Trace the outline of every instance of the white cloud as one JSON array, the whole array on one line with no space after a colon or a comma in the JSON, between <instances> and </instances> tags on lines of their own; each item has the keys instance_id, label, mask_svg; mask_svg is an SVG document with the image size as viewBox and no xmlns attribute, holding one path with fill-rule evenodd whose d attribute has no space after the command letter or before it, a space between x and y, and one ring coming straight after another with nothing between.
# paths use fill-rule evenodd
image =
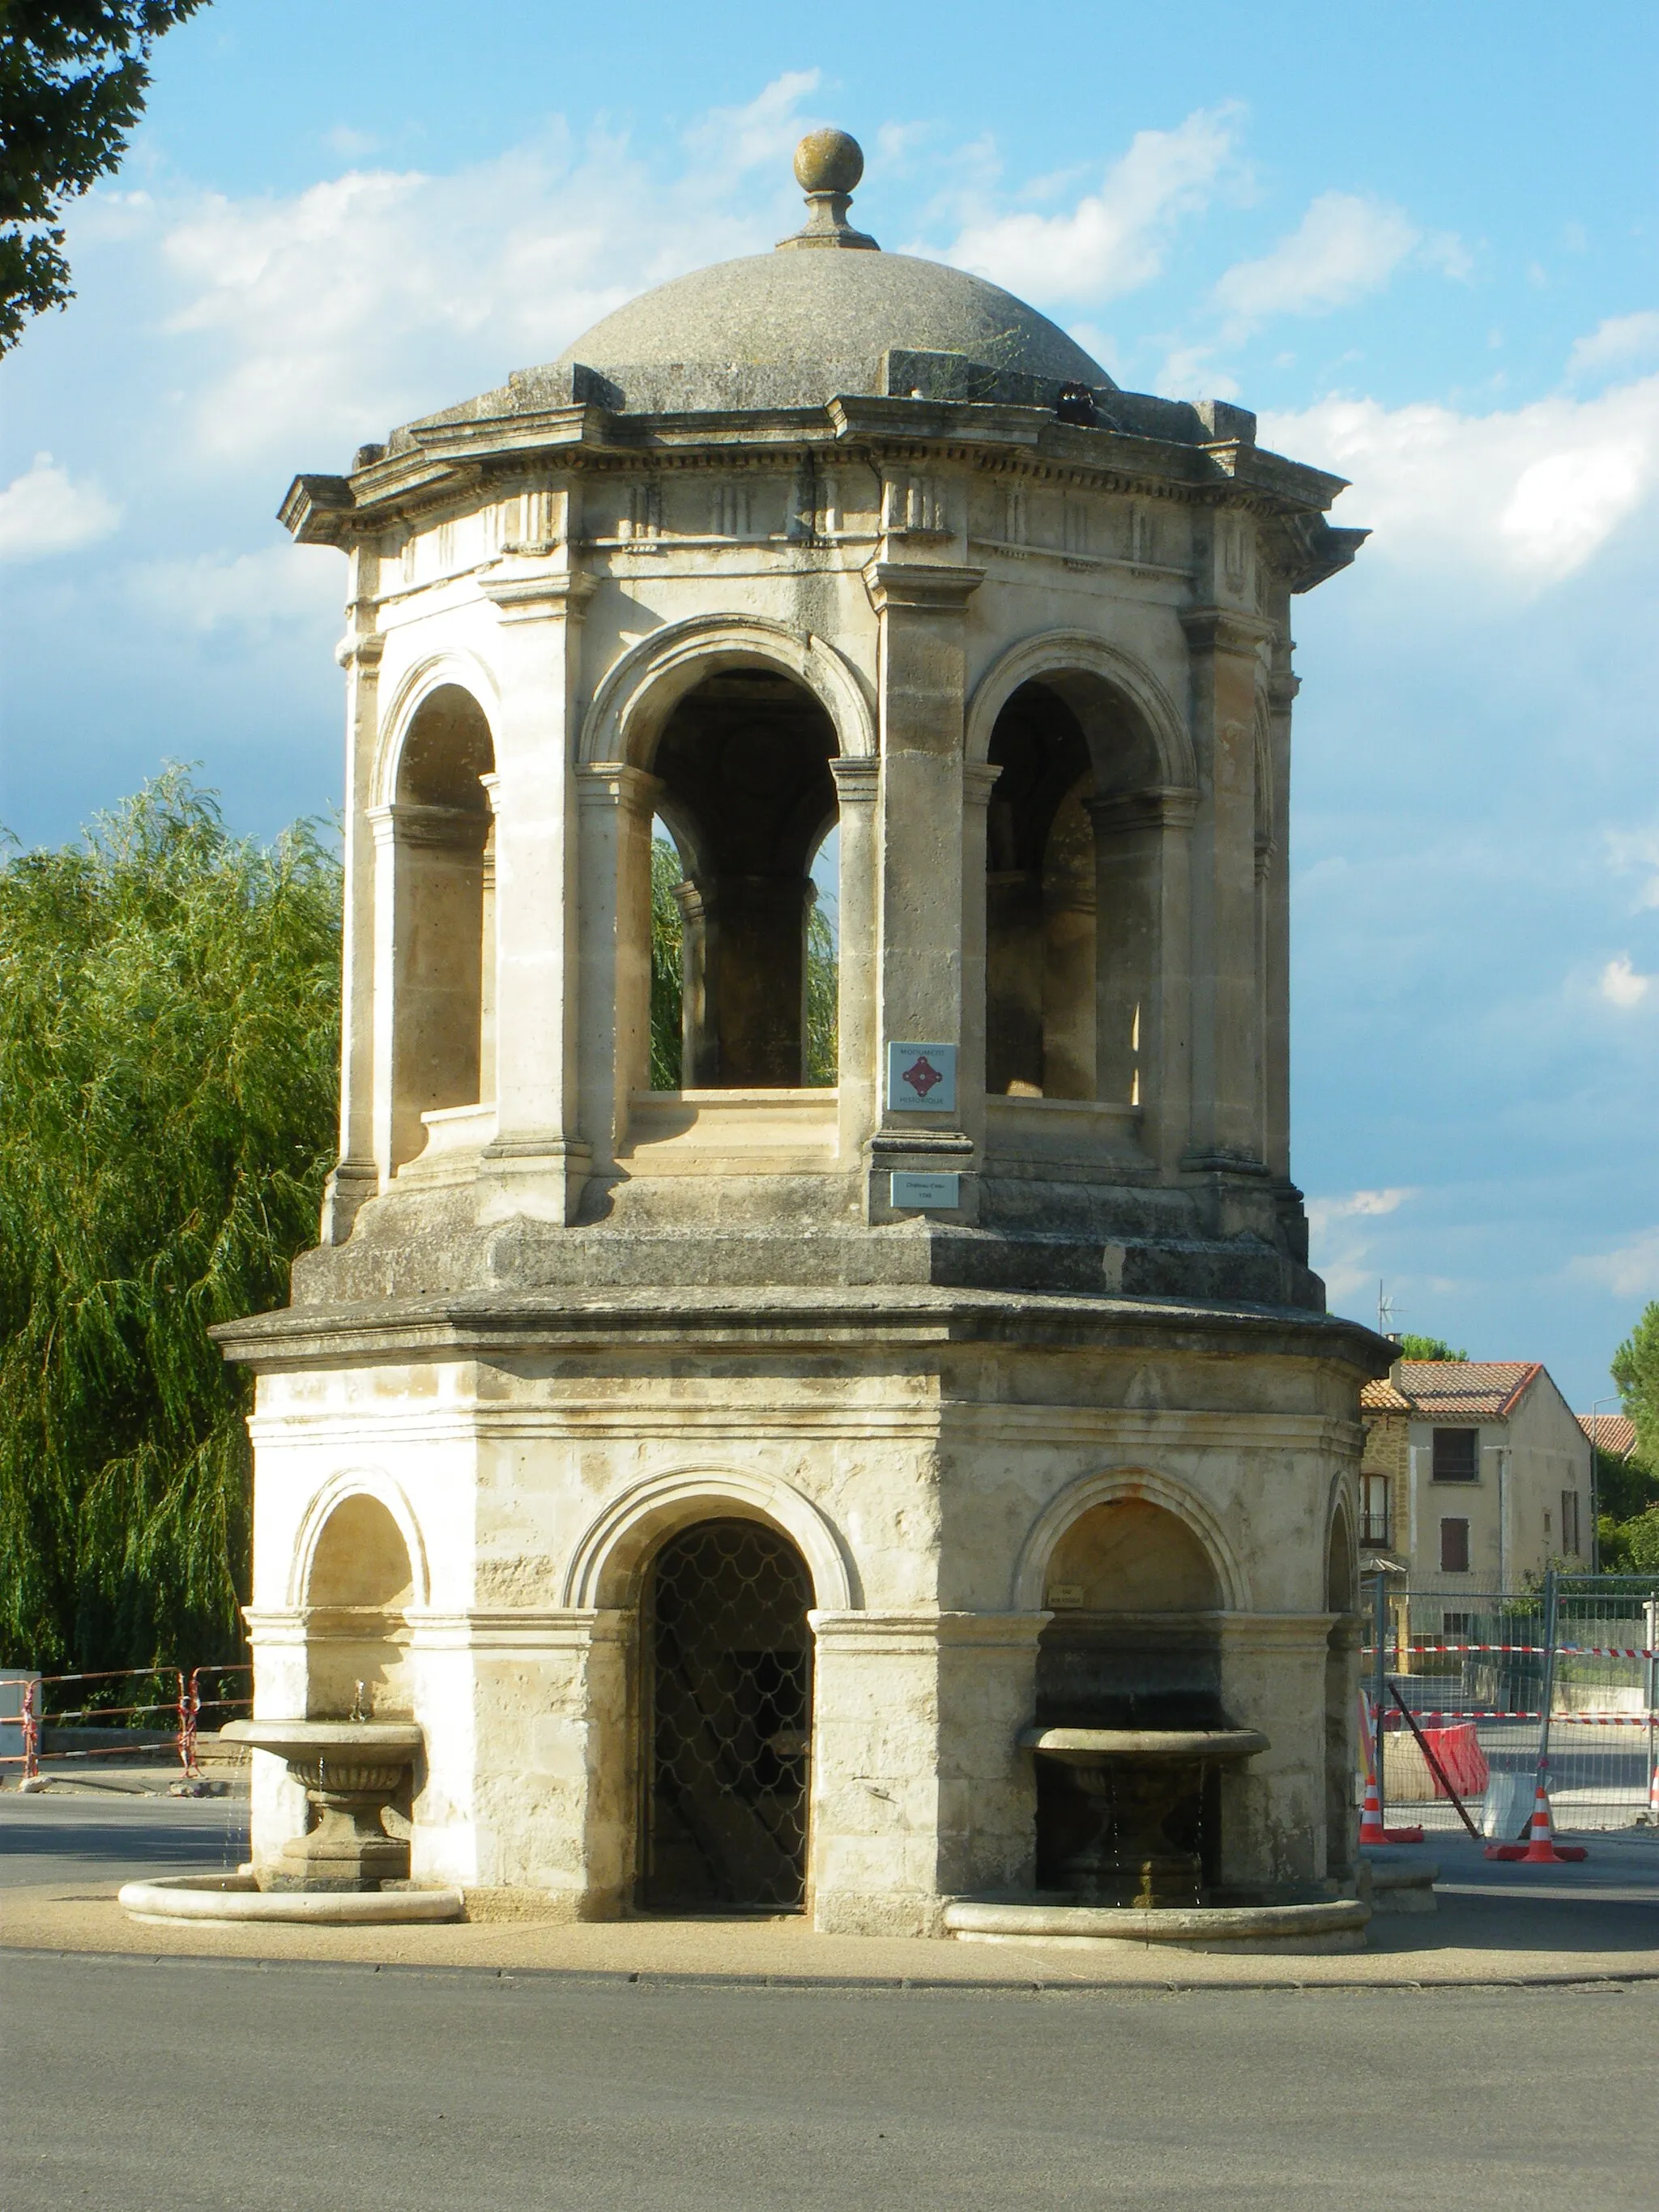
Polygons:
<instances>
[{"instance_id":1,"label":"white cloud","mask_svg":"<svg viewBox=\"0 0 1659 2212\"><path fill-rule=\"evenodd\" d=\"M1395 1187L1358 1190L1340 1197L1310 1199L1305 1207L1311 1231L1322 1235L1337 1220L1358 1217L1379 1217L1389 1214L1419 1194L1417 1187Z\"/></svg>"},{"instance_id":2,"label":"white cloud","mask_svg":"<svg viewBox=\"0 0 1659 2212\"><path fill-rule=\"evenodd\" d=\"M1279 313L1319 313L1353 301L1382 287L1419 242L1419 234L1399 208L1347 193L1330 191L1311 203L1298 228L1262 258L1237 264L1224 274L1215 289L1217 301L1241 331Z\"/></svg>"},{"instance_id":3,"label":"white cloud","mask_svg":"<svg viewBox=\"0 0 1659 2212\"><path fill-rule=\"evenodd\" d=\"M297 622L308 622L341 609L344 579L338 561L313 549L277 544L258 551L238 556L216 555L146 562L128 570L124 580L125 596L149 626L198 635L232 630L248 637Z\"/></svg>"},{"instance_id":4,"label":"white cloud","mask_svg":"<svg viewBox=\"0 0 1659 2212\"><path fill-rule=\"evenodd\" d=\"M1576 573L1659 488L1659 380L1658 376L1620 386L1587 401L1557 395L1517 409L1476 416L1434 402L1389 409L1375 400L1331 398L1297 414L1263 417L1262 442L1351 477L1355 489L1343 501L1343 520L1368 524L1376 534L1365 557L1434 569L1450 561L1475 564L1540 589Z\"/></svg>"},{"instance_id":5,"label":"white cloud","mask_svg":"<svg viewBox=\"0 0 1659 2212\"><path fill-rule=\"evenodd\" d=\"M31 469L0 491L0 562L27 562L77 550L106 537L118 526L122 510L94 484L75 484L66 471L54 465L51 453L38 453Z\"/></svg>"},{"instance_id":6,"label":"white cloud","mask_svg":"<svg viewBox=\"0 0 1659 2212\"><path fill-rule=\"evenodd\" d=\"M635 156L624 141L597 136L574 150L557 129L542 143L446 175L386 168L356 170L291 195L242 199L205 194L157 208L150 228L174 301L164 328L192 351L191 392L198 454L218 465L232 455L313 466L343 459L343 449L558 354L581 331L626 299L689 268L769 246L793 197L787 156L802 126L796 108L817 80L807 71L781 77L745 107L720 111L690 134L684 173L667 179ZM749 173L769 164L764 195Z\"/></svg>"},{"instance_id":7,"label":"white cloud","mask_svg":"<svg viewBox=\"0 0 1659 2212\"><path fill-rule=\"evenodd\" d=\"M1150 282L1160 270L1168 235L1180 217L1205 209L1234 153L1237 111L1224 106L1195 112L1173 131L1142 131L1109 172L1098 192L1085 195L1069 211L1046 216L1028 211L985 217L965 226L944 258L1026 295L1047 301L1105 300Z\"/></svg>"},{"instance_id":8,"label":"white cloud","mask_svg":"<svg viewBox=\"0 0 1659 2212\"><path fill-rule=\"evenodd\" d=\"M1378 1273L1368 1237L1359 1224L1389 1215L1419 1194L1416 1186L1358 1189L1342 1195L1310 1199L1306 1204L1312 1264L1325 1281L1329 1298L1344 1304L1376 1288Z\"/></svg>"},{"instance_id":9,"label":"white cloud","mask_svg":"<svg viewBox=\"0 0 1659 2212\"><path fill-rule=\"evenodd\" d=\"M1569 377L1585 377L1606 370L1626 369L1659 357L1659 311L1649 310L1603 320L1591 335L1579 339L1573 347L1567 366Z\"/></svg>"},{"instance_id":10,"label":"white cloud","mask_svg":"<svg viewBox=\"0 0 1659 2212\"><path fill-rule=\"evenodd\" d=\"M1574 1256L1568 1264L1569 1274L1598 1282L1619 1297L1631 1298L1659 1295L1659 1228L1650 1228L1639 1233L1627 1243L1606 1253Z\"/></svg>"},{"instance_id":11,"label":"white cloud","mask_svg":"<svg viewBox=\"0 0 1659 2212\"><path fill-rule=\"evenodd\" d=\"M1629 955L1621 955L1607 963L1600 977L1599 985L1601 995L1609 1003L1623 1010L1639 1005L1656 980L1650 975L1636 973Z\"/></svg>"}]
</instances>

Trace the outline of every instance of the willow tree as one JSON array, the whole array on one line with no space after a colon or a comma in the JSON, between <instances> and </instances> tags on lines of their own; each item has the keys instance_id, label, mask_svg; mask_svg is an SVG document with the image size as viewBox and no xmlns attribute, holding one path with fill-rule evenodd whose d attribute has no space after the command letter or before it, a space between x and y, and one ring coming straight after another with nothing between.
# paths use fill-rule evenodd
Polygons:
<instances>
[{"instance_id":1,"label":"willow tree","mask_svg":"<svg viewBox=\"0 0 1659 2212\"><path fill-rule=\"evenodd\" d=\"M264 848L228 834L214 797L173 768L65 849L13 853L0 867L0 1649L6 1659L58 1668L226 1656L236 1641L236 1602L246 1588L249 1485L246 1381L225 1365L207 1333L210 1324L283 1303L290 1258L314 1239L317 1203L333 1145L337 1054L340 884L337 863L307 823Z\"/></svg>"}]
</instances>

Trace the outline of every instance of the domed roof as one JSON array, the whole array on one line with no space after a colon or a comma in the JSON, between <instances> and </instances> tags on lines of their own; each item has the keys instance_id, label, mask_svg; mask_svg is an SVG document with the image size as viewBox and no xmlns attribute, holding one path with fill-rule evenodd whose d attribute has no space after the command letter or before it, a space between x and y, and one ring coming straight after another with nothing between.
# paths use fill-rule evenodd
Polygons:
<instances>
[{"instance_id":1,"label":"domed roof","mask_svg":"<svg viewBox=\"0 0 1659 2212\"><path fill-rule=\"evenodd\" d=\"M818 405L836 393L912 392L908 364L883 360L891 355L953 356L983 372L976 389L938 390L943 364L917 374L927 395L1052 400L1054 386L1072 380L1108 392L1115 388L1103 368L1050 320L1001 288L952 266L881 251L845 222L848 192L841 186L862 167L856 145L840 133L822 132L803 142L796 173L808 188L809 225L772 252L713 265L661 285L606 316L568 348L557 366L587 368L616 388L616 402L636 410Z\"/></svg>"}]
</instances>

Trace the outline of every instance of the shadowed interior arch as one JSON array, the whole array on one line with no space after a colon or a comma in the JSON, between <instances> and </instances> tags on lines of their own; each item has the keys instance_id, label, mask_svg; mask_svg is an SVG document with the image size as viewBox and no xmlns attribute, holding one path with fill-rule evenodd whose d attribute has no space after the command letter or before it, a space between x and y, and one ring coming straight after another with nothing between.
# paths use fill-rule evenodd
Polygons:
<instances>
[{"instance_id":1,"label":"shadowed interior arch","mask_svg":"<svg viewBox=\"0 0 1659 2212\"><path fill-rule=\"evenodd\" d=\"M838 817L830 763L838 751L834 726L822 704L794 678L767 667L738 665L714 672L681 697L662 728L653 762L659 814L670 832L684 878L672 891L680 915L681 1088L793 1087L827 1077L811 1060L808 1000L813 856Z\"/></svg>"},{"instance_id":2,"label":"shadowed interior arch","mask_svg":"<svg viewBox=\"0 0 1659 2212\"><path fill-rule=\"evenodd\" d=\"M392 1167L416 1156L426 1142L422 1115L480 1103L494 1097L494 823L486 779L494 775L495 754L489 724L477 700L459 684L434 689L416 711L401 750L390 818L393 884L392 939L393 1025L389 1139Z\"/></svg>"}]
</instances>

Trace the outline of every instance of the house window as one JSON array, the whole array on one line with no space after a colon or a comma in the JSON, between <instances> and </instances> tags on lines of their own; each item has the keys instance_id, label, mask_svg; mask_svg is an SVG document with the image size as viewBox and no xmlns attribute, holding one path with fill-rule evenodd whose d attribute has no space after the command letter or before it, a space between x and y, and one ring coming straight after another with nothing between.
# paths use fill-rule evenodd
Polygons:
<instances>
[{"instance_id":1,"label":"house window","mask_svg":"<svg viewBox=\"0 0 1659 2212\"><path fill-rule=\"evenodd\" d=\"M1471 1640L1473 1637L1474 1615L1467 1612L1446 1612L1443 1617L1443 1639L1449 1643Z\"/></svg>"},{"instance_id":2,"label":"house window","mask_svg":"<svg viewBox=\"0 0 1659 2212\"><path fill-rule=\"evenodd\" d=\"M1392 1540L1390 1486L1389 1478L1382 1474L1365 1474L1362 1479L1362 1541L1369 1545L1387 1546Z\"/></svg>"},{"instance_id":3,"label":"house window","mask_svg":"<svg viewBox=\"0 0 1659 2212\"><path fill-rule=\"evenodd\" d=\"M1469 1571L1469 1521L1466 1518L1442 1518L1440 1524L1440 1566L1443 1572L1466 1572Z\"/></svg>"},{"instance_id":4,"label":"house window","mask_svg":"<svg viewBox=\"0 0 1659 2212\"><path fill-rule=\"evenodd\" d=\"M1577 1492L1564 1492L1561 1495L1561 1528L1562 1551L1565 1556L1577 1556L1580 1552L1579 1499Z\"/></svg>"},{"instance_id":5,"label":"house window","mask_svg":"<svg viewBox=\"0 0 1659 2212\"><path fill-rule=\"evenodd\" d=\"M1478 1430L1467 1428L1436 1428L1432 1435L1432 1480L1437 1481L1474 1481L1478 1476Z\"/></svg>"}]
</instances>

